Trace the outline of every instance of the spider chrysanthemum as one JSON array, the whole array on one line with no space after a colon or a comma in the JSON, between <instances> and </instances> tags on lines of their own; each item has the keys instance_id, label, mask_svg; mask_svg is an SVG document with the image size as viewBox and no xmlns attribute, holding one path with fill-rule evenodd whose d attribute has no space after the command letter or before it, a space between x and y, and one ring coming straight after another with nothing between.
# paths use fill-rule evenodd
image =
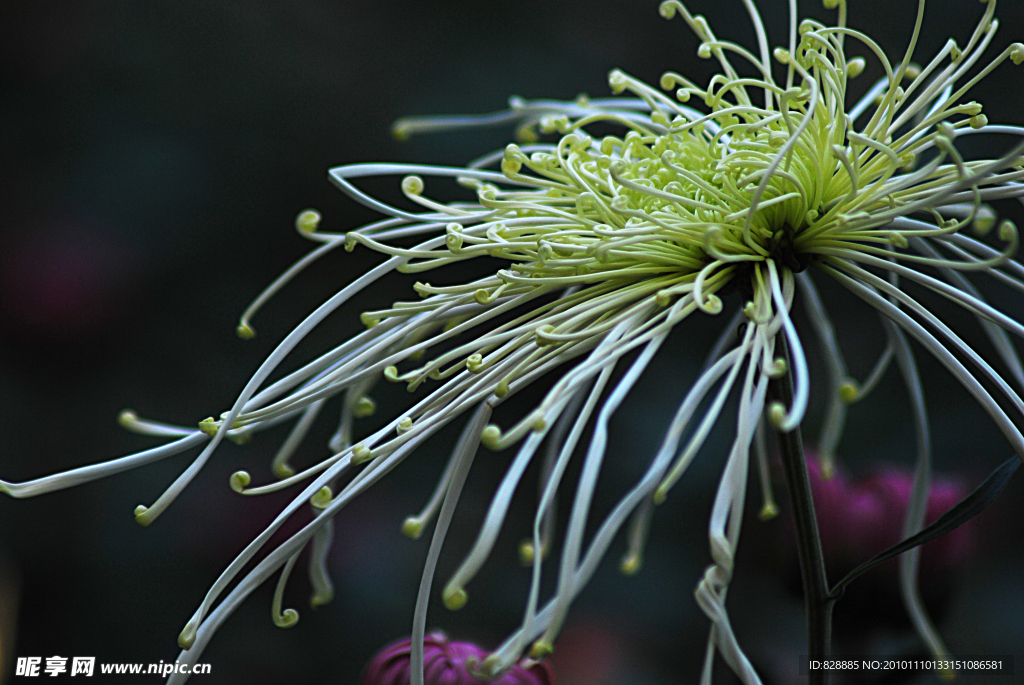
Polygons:
<instances>
[{"instance_id":1,"label":"spider chrysanthemum","mask_svg":"<svg viewBox=\"0 0 1024 685\"><path fill-rule=\"evenodd\" d=\"M818 448L829 470L849 403L865 396L895 358L906 381L919 432L918 475L904 530L921 529L928 490L927 420L908 335L937 358L979 402L1022 457L1022 368L1007 333L1024 336L1024 326L984 301L970 279L982 273L1024 292L1024 266L1013 260L1019 238L1013 224L999 221L987 202L1024 196L1024 147L1018 145L997 159L968 159L957 149L960 136L990 133L1021 137L1024 127L989 124L980 104L965 99L972 87L1006 60L1024 62L1024 45L1016 42L981 61L996 33L995 0L989 0L963 48L951 40L922 66L911 62L925 16L922 0L906 54L893 62L867 35L846 27L845 0L824 0L839 13L834 26L798 18L791 0L789 38L772 51L753 0L742 0L758 38L752 50L716 37L705 20L674 0L661 4L663 17L681 16L701 41L697 55L717 62L721 70L703 86L674 71L662 75L659 89L615 69L608 79L616 98L568 102L512 100L510 111L486 116L402 120L395 135L515 122L522 141L462 168L362 163L330 170L341 191L387 218L345 234L318 232L319 214L307 210L296 220L300 234L323 244L274 282L242 317L238 335L251 338L253 312L308 264L339 246L370 248L388 258L339 291L293 330L259 368L228 411L191 429L121 415L127 429L174 440L135 455L21 484L0 483L5 492L19 498L74 485L198 447L200 455L155 503L135 510L143 526L155 520L199 471L225 437L242 443L253 433L287 421L295 425L271 466L279 481L253 488L248 472L235 473L230 487L248 496L294 486L297 496L218 578L179 637L183 662L194 663L217 628L253 589L281 570L273 605L276 624L294 625L298 614L281 608L283 588L301 550L310 545L315 606L333 594L324 567L335 515L448 423L470 416L430 502L402 528L415 538L436 518L412 628L412 683L420 683L427 604L439 553L477 448L516 449L470 554L441 590L448 608L466 604L468 586L491 551L527 466L541 459L542 484L530 541L519 550L533 572L522 624L480 666L491 677L551 651L570 606L624 526L629 530L623 572L638 569L652 513L698 454L731 395L739 395L735 434L709 520L712 564L697 586L696 599L713 624L709 641L746 684L760 680L735 639L725 607L750 469L761 473L765 518L774 514L763 440L766 425L782 433L797 429L805 415L811 382L802 339L791 320L795 301L807 308L811 339L827 361L828 406ZM585 535L612 417L671 331L688 319L701 326L710 317L731 321L700 377L687 392L648 467L589 537ZM458 285L415 284L420 299L361 314L367 329L276 381L267 380L301 340L330 314L390 271L425 273L481 256L495 266L491 275ZM833 278L880 313L889 344L869 377L859 384L849 378L827 313L809 272ZM901 285L911 282L967 309L989 333L1009 381ZM329 399L341 395L341 421L326 459L296 474L288 461ZM381 379L406 384L414 402L375 433L361 434L355 422L376 408L367 393ZM559 375L534 408L511 423L491 423L492 409L557 368ZM916 555L902 563L904 597L914 624L936 654L945 651L915 592ZM400 176L402 193L423 210L406 211L366 195L355 182L369 176ZM236 583L237 577L285 521L308 502L318 512L312 522L264 556ZM574 454L582 461L564 534L555 535L555 496ZM472 192L471 200L444 202L428 198L424 177L451 177ZM790 372L795 380L792 402L767 401L768 382ZM849 85L871 61L885 73L853 99ZM550 549L559 568L551 597L541 597L541 573ZM587 133L594 129L619 131L598 139Z\"/></svg>"}]
</instances>

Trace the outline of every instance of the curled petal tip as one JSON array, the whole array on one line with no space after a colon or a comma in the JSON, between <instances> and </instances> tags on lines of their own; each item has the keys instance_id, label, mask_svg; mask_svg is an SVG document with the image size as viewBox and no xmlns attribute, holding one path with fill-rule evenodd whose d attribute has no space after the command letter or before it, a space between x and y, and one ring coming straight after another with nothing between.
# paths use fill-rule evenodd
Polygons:
<instances>
[{"instance_id":1,"label":"curled petal tip","mask_svg":"<svg viewBox=\"0 0 1024 685\"><path fill-rule=\"evenodd\" d=\"M468 596L464 589L460 588L446 591L443 596L443 601L446 607L450 610L458 610L465 606L468 600Z\"/></svg>"},{"instance_id":2,"label":"curled petal tip","mask_svg":"<svg viewBox=\"0 0 1024 685\"><path fill-rule=\"evenodd\" d=\"M373 415L376 409L376 404L374 400L368 396L364 395L359 398L353 407L353 416L356 418L364 418Z\"/></svg>"},{"instance_id":3,"label":"curled petal tip","mask_svg":"<svg viewBox=\"0 0 1024 685\"><path fill-rule=\"evenodd\" d=\"M777 505L774 503L766 503L759 513L759 519L762 521L768 521L773 519L778 515L779 511Z\"/></svg>"},{"instance_id":4,"label":"curled petal tip","mask_svg":"<svg viewBox=\"0 0 1024 685\"><path fill-rule=\"evenodd\" d=\"M392 124L391 131L392 137L397 141L406 141L410 136L410 127L407 121L400 119Z\"/></svg>"},{"instance_id":5,"label":"curled petal tip","mask_svg":"<svg viewBox=\"0 0 1024 685\"><path fill-rule=\"evenodd\" d=\"M864 70L866 66L866 60L861 57L856 57L847 62L847 76L852 79L858 77Z\"/></svg>"},{"instance_id":6,"label":"curled petal tip","mask_svg":"<svg viewBox=\"0 0 1024 685\"><path fill-rule=\"evenodd\" d=\"M1010 49L1010 60L1016 65L1020 65L1024 60L1024 44L1020 43L1014 43Z\"/></svg>"},{"instance_id":7,"label":"curled petal tip","mask_svg":"<svg viewBox=\"0 0 1024 685\"><path fill-rule=\"evenodd\" d=\"M256 334L255 330L246 322L240 322L236 327L235 331L237 336L241 339L248 340L255 338Z\"/></svg>"},{"instance_id":8,"label":"curled petal tip","mask_svg":"<svg viewBox=\"0 0 1024 685\"><path fill-rule=\"evenodd\" d=\"M782 403L776 402L769 407L769 418L773 426L777 430L783 430L787 417L786 408Z\"/></svg>"},{"instance_id":9,"label":"curled petal tip","mask_svg":"<svg viewBox=\"0 0 1024 685\"><path fill-rule=\"evenodd\" d=\"M208 417L198 423L198 429L208 436L212 437L216 435L219 429L220 423L212 417Z\"/></svg>"},{"instance_id":10,"label":"curled petal tip","mask_svg":"<svg viewBox=\"0 0 1024 685\"><path fill-rule=\"evenodd\" d=\"M536 659L541 659L554 652L554 646L550 643L542 639L534 642L531 648L530 653L531 658Z\"/></svg>"},{"instance_id":11,"label":"curled petal tip","mask_svg":"<svg viewBox=\"0 0 1024 685\"><path fill-rule=\"evenodd\" d=\"M499 426L493 424L488 426L481 432L481 443L490 450L498 450L500 447L500 443L502 436L502 432Z\"/></svg>"},{"instance_id":12,"label":"curled petal tip","mask_svg":"<svg viewBox=\"0 0 1024 685\"><path fill-rule=\"evenodd\" d=\"M184 628L179 635L177 642L180 648L184 650L190 649L194 644L197 634L197 628L191 620Z\"/></svg>"},{"instance_id":13,"label":"curled petal tip","mask_svg":"<svg viewBox=\"0 0 1024 685\"><path fill-rule=\"evenodd\" d=\"M403 523L401 529L402 534L414 540L419 539L422 535L424 524L422 520L416 517L408 517Z\"/></svg>"},{"instance_id":14,"label":"curled petal tip","mask_svg":"<svg viewBox=\"0 0 1024 685\"><path fill-rule=\"evenodd\" d=\"M423 191L425 187L423 179L419 176L415 175L409 175L402 180L401 187L403 192L409 195L419 196Z\"/></svg>"},{"instance_id":15,"label":"curled petal tip","mask_svg":"<svg viewBox=\"0 0 1024 685\"><path fill-rule=\"evenodd\" d=\"M845 403L850 404L857 400L859 392L859 389L857 383L851 379L848 379L839 386L839 394L841 398Z\"/></svg>"},{"instance_id":16,"label":"curled petal tip","mask_svg":"<svg viewBox=\"0 0 1024 685\"><path fill-rule=\"evenodd\" d=\"M363 463L372 459L373 455L372 451L363 444L359 444L352 448L352 463L356 465Z\"/></svg>"},{"instance_id":17,"label":"curled petal tip","mask_svg":"<svg viewBox=\"0 0 1024 685\"><path fill-rule=\"evenodd\" d=\"M233 491L240 494L244 494L244 489L250 484L251 480L250 474L243 470L241 470L232 474L229 479L229 485Z\"/></svg>"},{"instance_id":18,"label":"curled petal tip","mask_svg":"<svg viewBox=\"0 0 1024 685\"><path fill-rule=\"evenodd\" d=\"M764 374L770 378L776 379L782 377L787 371L788 367L785 360L781 358L777 358L764 368Z\"/></svg>"},{"instance_id":19,"label":"curled petal tip","mask_svg":"<svg viewBox=\"0 0 1024 685\"><path fill-rule=\"evenodd\" d=\"M987 235L995 225L997 219L994 211L989 205L982 205L979 209L977 214L972 223L972 227L975 233L980 236Z\"/></svg>"},{"instance_id":20,"label":"curled petal tip","mask_svg":"<svg viewBox=\"0 0 1024 685\"><path fill-rule=\"evenodd\" d=\"M133 512L136 522L145 527L151 523L153 519L149 514L149 508L141 504L135 508Z\"/></svg>"},{"instance_id":21,"label":"curled petal tip","mask_svg":"<svg viewBox=\"0 0 1024 685\"><path fill-rule=\"evenodd\" d=\"M822 480L827 481L832 480L836 474L834 457L829 456L823 456L820 461L819 467Z\"/></svg>"},{"instance_id":22,"label":"curled petal tip","mask_svg":"<svg viewBox=\"0 0 1024 685\"><path fill-rule=\"evenodd\" d=\"M333 599L333 591L323 591L325 592L314 593L310 599L310 604L311 608L315 609L320 606L330 603Z\"/></svg>"},{"instance_id":23,"label":"curled petal tip","mask_svg":"<svg viewBox=\"0 0 1024 685\"><path fill-rule=\"evenodd\" d=\"M307 234L315 232L321 219L320 213L312 209L306 209L297 216L295 224L297 229L300 233Z\"/></svg>"},{"instance_id":24,"label":"curled petal tip","mask_svg":"<svg viewBox=\"0 0 1024 685\"><path fill-rule=\"evenodd\" d=\"M299 619L299 614L295 609L289 608L283 611L281 615L274 617L274 624L280 628L290 628L297 624Z\"/></svg>"},{"instance_id":25,"label":"curled petal tip","mask_svg":"<svg viewBox=\"0 0 1024 685\"><path fill-rule=\"evenodd\" d=\"M321 511L327 508L333 498L333 492L329 486L324 486L314 494L310 500L310 504L313 508Z\"/></svg>"},{"instance_id":26,"label":"curled petal tip","mask_svg":"<svg viewBox=\"0 0 1024 685\"><path fill-rule=\"evenodd\" d=\"M624 575L631 576L639 572L642 565L642 559L641 555L633 553L628 553L621 561L619 567L620 572Z\"/></svg>"},{"instance_id":27,"label":"curled petal tip","mask_svg":"<svg viewBox=\"0 0 1024 685\"><path fill-rule=\"evenodd\" d=\"M518 550L520 562L523 566L528 566L532 565L535 559L535 552L534 547L531 541L523 541L519 546Z\"/></svg>"}]
</instances>

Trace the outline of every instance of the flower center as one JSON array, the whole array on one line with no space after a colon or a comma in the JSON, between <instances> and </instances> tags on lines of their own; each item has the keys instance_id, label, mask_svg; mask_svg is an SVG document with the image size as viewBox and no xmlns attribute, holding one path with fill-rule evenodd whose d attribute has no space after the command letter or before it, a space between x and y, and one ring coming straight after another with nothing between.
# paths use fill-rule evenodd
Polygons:
<instances>
[{"instance_id":1,"label":"flower center","mask_svg":"<svg viewBox=\"0 0 1024 685\"><path fill-rule=\"evenodd\" d=\"M810 264L813 258L811 254L798 251L794 245L796 235L799 230L787 222L779 229L774 232L768 244L769 256L778 264L786 266L795 273L803 272Z\"/></svg>"}]
</instances>

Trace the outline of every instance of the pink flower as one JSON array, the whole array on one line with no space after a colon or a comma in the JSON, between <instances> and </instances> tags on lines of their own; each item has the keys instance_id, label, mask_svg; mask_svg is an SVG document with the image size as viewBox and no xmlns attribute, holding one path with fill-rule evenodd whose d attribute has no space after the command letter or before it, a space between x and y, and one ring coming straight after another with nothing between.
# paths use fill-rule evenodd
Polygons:
<instances>
[{"instance_id":1,"label":"pink flower","mask_svg":"<svg viewBox=\"0 0 1024 685\"><path fill-rule=\"evenodd\" d=\"M424 642L424 685L476 685L483 681L472 675L488 655L487 651L471 643L449 641L443 634L433 633L426 636ZM363 674L361 685L410 685L411 639L406 638L387 646L372 659ZM553 685L554 681L550 666L543 661L526 668L518 664L497 679L490 681L491 685Z\"/></svg>"},{"instance_id":2,"label":"pink flower","mask_svg":"<svg viewBox=\"0 0 1024 685\"><path fill-rule=\"evenodd\" d=\"M886 467L859 481L853 481L839 468L830 480L822 478L817 462L808 458L808 468L824 553L830 565L847 570L902 540L903 523L911 493L913 474L909 471ZM965 558L973 541L972 527L970 523L922 546L922 564L924 575L952 567ZM932 523L968 493L963 485L956 480L935 478L930 489L925 525Z\"/></svg>"}]
</instances>

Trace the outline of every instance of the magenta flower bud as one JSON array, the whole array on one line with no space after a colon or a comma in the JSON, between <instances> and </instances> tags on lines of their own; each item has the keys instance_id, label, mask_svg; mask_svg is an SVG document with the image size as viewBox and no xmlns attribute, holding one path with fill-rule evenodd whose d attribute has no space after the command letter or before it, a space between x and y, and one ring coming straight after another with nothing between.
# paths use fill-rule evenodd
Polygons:
<instances>
[{"instance_id":1,"label":"magenta flower bud","mask_svg":"<svg viewBox=\"0 0 1024 685\"><path fill-rule=\"evenodd\" d=\"M913 476L911 472L885 468L862 482L864 489L875 494L883 503L883 508L885 512L899 517L900 526L882 542L886 547L896 544L901 538L902 519L906 512L913 483ZM965 559L974 541L974 524L970 522L937 539L925 544L921 549L922 572L926 573L947 569ZM924 525L929 525L969 493L962 483L951 479L935 478L931 486Z\"/></svg>"},{"instance_id":2,"label":"magenta flower bud","mask_svg":"<svg viewBox=\"0 0 1024 685\"><path fill-rule=\"evenodd\" d=\"M824 552L827 559L839 569L847 570L902 540L902 528L912 489L913 475L910 471L884 467L863 480L854 482L838 467L831 480L822 478L816 459L808 458L808 469ZM922 565L925 572L949 568L965 558L973 541L973 526L969 523L922 547ZM935 478L930 489L925 525L930 524L968 493L962 484L952 479Z\"/></svg>"},{"instance_id":3,"label":"magenta flower bud","mask_svg":"<svg viewBox=\"0 0 1024 685\"><path fill-rule=\"evenodd\" d=\"M527 668L517 664L507 672L494 680L484 681L474 675L488 655L487 651L471 643L450 641L444 634L435 633L424 636L424 685L476 685L486 681L494 685L553 685L554 681L550 665L545 662L536 663ZM388 645L372 659L363 674L361 685L410 685L411 639L407 638Z\"/></svg>"}]
</instances>

